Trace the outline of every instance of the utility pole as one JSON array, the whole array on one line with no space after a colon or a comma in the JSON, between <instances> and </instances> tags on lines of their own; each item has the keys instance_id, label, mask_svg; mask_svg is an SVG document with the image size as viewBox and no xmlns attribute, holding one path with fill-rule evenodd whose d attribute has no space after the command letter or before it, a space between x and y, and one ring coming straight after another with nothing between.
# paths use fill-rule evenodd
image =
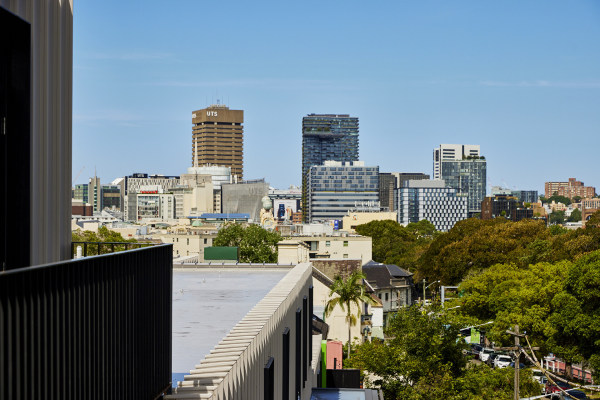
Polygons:
<instances>
[{"instance_id":1,"label":"utility pole","mask_svg":"<svg viewBox=\"0 0 600 400\"><path fill-rule=\"evenodd\" d=\"M505 332L515 337L514 338L515 343L514 347L507 347L493 348L496 350L504 350L515 351L517 356L515 362L514 388L514 400L519 400L519 379L520 357L521 353L520 338L526 335L519 332L519 325L514 325L514 331L508 330ZM532 347L531 350L539 350L539 347Z\"/></svg>"},{"instance_id":2,"label":"utility pole","mask_svg":"<svg viewBox=\"0 0 600 400\"><path fill-rule=\"evenodd\" d=\"M519 400L520 396L519 391L519 387L520 383L519 380L520 354L521 356L520 347L519 326L516 324L514 328L515 332L514 339L515 343L515 347L520 348L517 351L517 357L515 361L515 366L514 387L514 400Z\"/></svg>"},{"instance_id":3,"label":"utility pole","mask_svg":"<svg viewBox=\"0 0 600 400\"><path fill-rule=\"evenodd\" d=\"M423 279L423 304L422 302L423 306L424 306L426 302L425 303L426 295L426 281L424 277Z\"/></svg>"}]
</instances>

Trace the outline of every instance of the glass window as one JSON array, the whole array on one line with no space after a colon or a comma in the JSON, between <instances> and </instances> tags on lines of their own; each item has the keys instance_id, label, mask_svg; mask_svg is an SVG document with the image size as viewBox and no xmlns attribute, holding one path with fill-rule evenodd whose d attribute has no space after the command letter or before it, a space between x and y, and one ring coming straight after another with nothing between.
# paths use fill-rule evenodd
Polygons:
<instances>
[{"instance_id":1,"label":"glass window","mask_svg":"<svg viewBox=\"0 0 600 400\"><path fill-rule=\"evenodd\" d=\"M343 244L344 247L348 247L348 241L344 241Z\"/></svg>"}]
</instances>

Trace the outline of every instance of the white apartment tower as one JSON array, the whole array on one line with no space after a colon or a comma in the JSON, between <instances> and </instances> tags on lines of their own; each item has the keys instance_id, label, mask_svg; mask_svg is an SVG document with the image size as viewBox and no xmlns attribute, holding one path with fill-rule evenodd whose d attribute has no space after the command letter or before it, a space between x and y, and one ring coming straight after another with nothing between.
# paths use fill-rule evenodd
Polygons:
<instances>
[{"instance_id":1,"label":"white apartment tower","mask_svg":"<svg viewBox=\"0 0 600 400\"><path fill-rule=\"evenodd\" d=\"M442 179L441 163L444 161L460 161L470 156L480 157L480 145L443 144L441 144L438 148L435 148L433 152L433 179Z\"/></svg>"}]
</instances>

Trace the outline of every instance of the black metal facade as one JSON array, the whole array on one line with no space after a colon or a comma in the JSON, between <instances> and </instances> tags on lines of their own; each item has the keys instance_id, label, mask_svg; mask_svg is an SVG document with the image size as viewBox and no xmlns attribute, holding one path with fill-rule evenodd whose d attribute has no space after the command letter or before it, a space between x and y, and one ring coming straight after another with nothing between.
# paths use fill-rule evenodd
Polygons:
<instances>
[{"instance_id":1,"label":"black metal facade","mask_svg":"<svg viewBox=\"0 0 600 400\"><path fill-rule=\"evenodd\" d=\"M0 272L0 399L155 399L171 386L172 276L172 245L160 245L147 248L32 267Z\"/></svg>"},{"instance_id":2,"label":"black metal facade","mask_svg":"<svg viewBox=\"0 0 600 400\"><path fill-rule=\"evenodd\" d=\"M30 120L31 32L29 23L0 7L0 270L6 270L30 265L30 245L31 241L30 216L31 212L30 191L30 167L31 137Z\"/></svg>"}]
</instances>

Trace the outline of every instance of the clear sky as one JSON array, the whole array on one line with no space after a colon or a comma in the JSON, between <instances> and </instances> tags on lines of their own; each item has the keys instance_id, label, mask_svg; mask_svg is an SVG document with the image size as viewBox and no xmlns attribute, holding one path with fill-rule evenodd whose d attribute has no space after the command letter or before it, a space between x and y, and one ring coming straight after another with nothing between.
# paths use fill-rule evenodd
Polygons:
<instances>
[{"instance_id":1,"label":"clear sky","mask_svg":"<svg viewBox=\"0 0 600 400\"><path fill-rule=\"evenodd\" d=\"M382 172L432 172L432 149L442 143L479 144L488 162L488 186L499 185L511 188L543 190L544 181L575 177L600 188L600 2L596 0L482 1L257 1L119 1L74 1L74 28L73 177L81 184L96 171L104 183L137 171L178 176L191 164L191 112L220 100L232 108L245 110L244 178L265 178L273 187L283 188L301 182L301 119L307 113L342 113L360 117L360 158L368 165L379 165Z\"/></svg>"}]
</instances>

